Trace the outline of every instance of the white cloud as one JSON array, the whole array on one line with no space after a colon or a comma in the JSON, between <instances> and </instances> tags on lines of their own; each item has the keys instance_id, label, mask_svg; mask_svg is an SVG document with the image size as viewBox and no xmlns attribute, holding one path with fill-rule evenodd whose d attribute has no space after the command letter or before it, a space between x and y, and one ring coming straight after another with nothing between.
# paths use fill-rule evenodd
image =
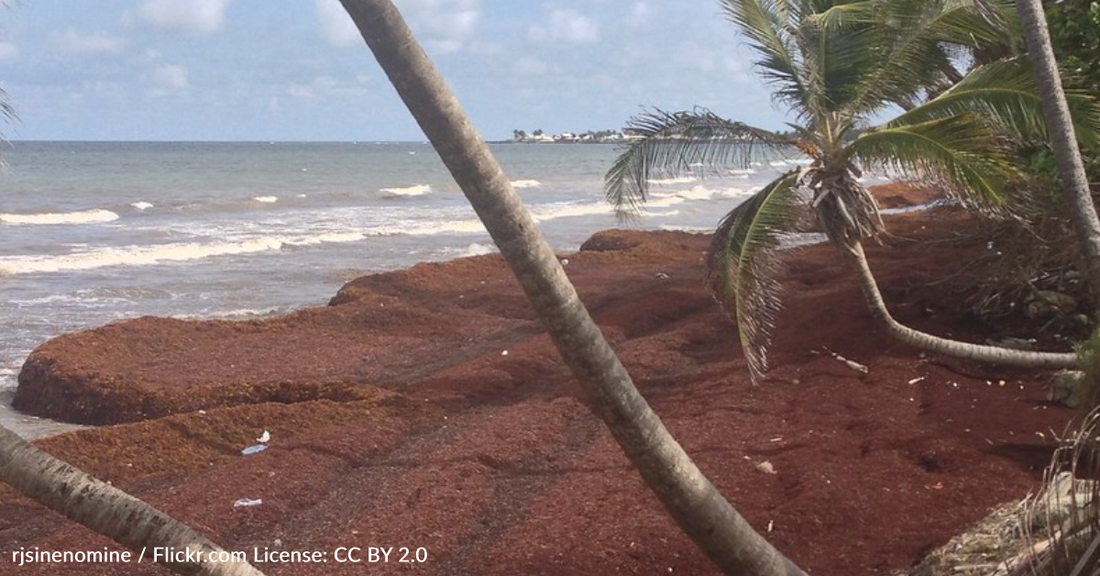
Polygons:
<instances>
[{"instance_id":1,"label":"white cloud","mask_svg":"<svg viewBox=\"0 0 1100 576\"><path fill-rule=\"evenodd\" d=\"M409 22L410 27L430 50L442 53L454 53L463 49L476 31L482 15L482 0L396 0L396 4Z\"/></svg>"},{"instance_id":2,"label":"white cloud","mask_svg":"<svg viewBox=\"0 0 1100 576\"><path fill-rule=\"evenodd\" d=\"M200 34L209 34L219 31L224 27L226 11L231 0L146 0L138 8L136 14L128 14L127 21L134 21L154 28Z\"/></svg>"},{"instance_id":3,"label":"white cloud","mask_svg":"<svg viewBox=\"0 0 1100 576\"><path fill-rule=\"evenodd\" d=\"M431 50L440 53L454 53L463 49L475 31L481 17L481 0L397 0L396 4L421 42ZM313 0L322 38L334 46L358 46L362 41L361 35L339 0Z\"/></svg>"},{"instance_id":4,"label":"white cloud","mask_svg":"<svg viewBox=\"0 0 1100 576\"><path fill-rule=\"evenodd\" d=\"M0 42L0 61L5 60L14 59L19 54L18 48L15 44L8 42Z\"/></svg>"},{"instance_id":5,"label":"white cloud","mask_svg":"<svg viewBox=\"0 0 1100 576\"><path fill-rule=\"evenodd\" d=\"M321 35L324 40L335 46L356 46L363 41L361 36L347 12L338 0L314 0L315 9L317 16Z\"/></svg>"},{"instance_id":6,"label":"white cloud","mask_svg":"<svg viewBox=\"0 0 1100 576\"><path fill-rule=\"evenodd\" d=\"M655 15L655 12L648 2L643 1L636 2L631 6L629 20L630 25L634 27L641 27L650 23Z\"/></svg>"},{"instance_id":7,"label":"white cloud","mask_svg":"<svg viewBox=\"0 0 1100 576\"><path fill-rule=\"evenodd\" d=\"M172 65L164 65L157 68L154 72L153 77L155 84L162 88L177 90L187 88L189 84L188 75L188 70L184 67Z\"/></svg>"},{"instance_id":8,"label":"white cloud","mask_svg":"<svg viewBox=\"0 0 1100 576\"><path fill-rule=\"evenodd\" d=\"M514 73L521 76L543 76L548 70L548 65L543 60L527 56L523 56L514 60L513 68Z\"/></svg>"},{"instance_id":9,"label":"white cloud","mask_svg":"<svg viewBox=\"0 0 1100 576\"><path fill-rule=\"evenodd\" d=\"M357 76L356 83L342 84L336 79L327 75L319 75L310 83L292 83L286 89L286 94L292 97L300 99L320 99L337 96L360 96L367 93L366 85L369 81L369 76Z\"/></svg>"},{"instance_id":10,"label":"white cloud","mask_svg":"<svg viewBox=\"0 0 1100 576\"><path fill-rule=\"evenodd\" d=\"M600 36L599 22L572 9L552 9L545 25L532 27L530 31L531 38L538 42L555 42L571 44L589 44L598 41Z\"/></svg>"},{"instance_id":11,"label":"white cloud","mask_svg":"<svg viewBox=\"0 0 1100 576\"><path fill-rule=\"evenodd\" d=\"M72 28L68 28L63 32L54 32L51 36L52 43L63 52L73 54L109 54L118 53L122 47L122 41L118 38L102 33L94 33L86 35L81 34Z\"/></svg>"}]
</instances>

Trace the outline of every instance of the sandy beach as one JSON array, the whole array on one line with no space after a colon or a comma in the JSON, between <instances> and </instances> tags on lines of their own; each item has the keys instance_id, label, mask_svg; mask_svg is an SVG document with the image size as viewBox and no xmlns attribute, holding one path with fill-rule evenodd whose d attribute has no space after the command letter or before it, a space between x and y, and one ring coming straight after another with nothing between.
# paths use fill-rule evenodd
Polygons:
<instances>
[{"instance_id":1,"label":"sandy beach","mask_svg":"<svg viewBox=\"0 0 1100 576\"><path fill-rule=\"evenodd\" d=\"M594 416L497 255L484 255L361 277L343 286L328 306L247 322L136 319L51 340L32 352L20 377L16 406L33 414L101 426L40 440L39 445L187 522L230 550L243 551L268 575L449 574L716 574L708 562L676 528ZM614 230L598 233L567 259L566 271L640 388L687 451L752 524L811 574L886 574L905 569L998 506L1034 490L1054 447L1051 431L1061 432L1074 412L1043 402L1050 373L982 365L928 355L891 340L870 318L853 276L830 245L814 245L791 251L782 278L785 305L772 349L772 369L762 386L750 384L733 325L704 290L702 258L710 236L683 232ZM986 248L965 214L950 206L887 216L889 236L867 254L898 320L936 334L974 341L1022 334L980 324L955 306L948 278ZM2 487L0 491L0 548L80 551L114 545ZM18 575L127 575L168 573L146 561L140 564L32 564L5 571ZM338 550L374 547L423 550L424 562L338 562ZM928 197L903 188L879 188L879 197L895 208L923 203ZM264 550L323 554L326 564L275 561ZM241 455L267 429L272 439L261 454ZM867 366L867 373L853 370L834 354ZM257 506L233 506L240 500L261 500Z\"/></svg>"}]
</instances>

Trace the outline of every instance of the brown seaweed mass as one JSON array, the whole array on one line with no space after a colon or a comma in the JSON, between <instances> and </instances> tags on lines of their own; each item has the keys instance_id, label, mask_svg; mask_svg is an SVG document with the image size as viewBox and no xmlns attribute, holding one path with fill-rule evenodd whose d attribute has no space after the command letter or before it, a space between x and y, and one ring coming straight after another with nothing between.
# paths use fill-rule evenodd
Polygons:
<instances>
[{"instance_id":1,"label":"brown seaweed mass","mask_svg":"<svg viewBox=\"0 0 1100 576\"><path fill-rule=\"evenodd\" d=\"M715 574L714 570L668 518L595 417L497 256L488 255L359 278L345 286L328 306L252 323L196 322L143 318L54 339L34 351L21 375L17 404L26 411L79 422L124 424L70 433L39 444L168 511L232 550L323 551L327 564L257 563L268 575L451 574ZM782 275L786 304L772 348L772 372L760 387L749 383L734 328L704 289L702 258L710 237L676 232L607 231L594 236L580 253L568 255L567 272L639 386L679 441L756 528L812 574L885 574L911 565L995 506L1033 489L1052 448L1049 430L1061 430L1071 413L1041 403L1048 374L945 360L894 342L870 319L852 275L830 245L792 251ZM947 207L891 217L884 246L868 246L869 257L899 320L936 333L977 340L990 336L989 329L964 316L929 283L954 273L985 246L969 235L966 216ZM0 491L0 549L91 550L110 543L4 489ZM381 565L336 563L335 549L358 546L424 548L427 562ZM139 565L33 565L3 570L13 574L166 574L146 561ZM269 450L246 458L238 452L266 428L274 436ZM865 375L836 360L833 352L869 367ZM242 498L263 499L259 506L233 507ZM888 191L905 201L905 189Z\"/></svg>"}]
</instances>

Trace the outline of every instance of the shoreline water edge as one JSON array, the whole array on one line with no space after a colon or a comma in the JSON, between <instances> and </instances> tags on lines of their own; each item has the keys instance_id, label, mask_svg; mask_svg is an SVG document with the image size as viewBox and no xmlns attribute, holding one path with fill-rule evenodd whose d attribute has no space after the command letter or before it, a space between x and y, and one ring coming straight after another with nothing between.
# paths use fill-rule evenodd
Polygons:
<instances>
[{"instance_id":1,"label":"shoreline water edge","mask_svg":"<svg viewBox=\"0 0 1100 576\"><path fill-rule=\"evenodd\" d=\"M57 335L147 315L189 319L253 320L325 303L345 282L365 274L496 251L486 233L428 145L419 143L168 143L16 142L5 156L9 166L1 176L6 192L0 211L0 278L9 293L0 308L0 422L32 438L72 428L11 411L10 398L20 366L30 350ZM607 144L573 146L506 143L493 145L517 189L557 250L571 252L596 231L623 226L603 199L602 176L619 147ZM637 229L711 231L719 218L772 177L800 160L778 158L705 180L689 176L656 180L654 194L640 220L629 225Z\"/></svg>"}]
</instances>

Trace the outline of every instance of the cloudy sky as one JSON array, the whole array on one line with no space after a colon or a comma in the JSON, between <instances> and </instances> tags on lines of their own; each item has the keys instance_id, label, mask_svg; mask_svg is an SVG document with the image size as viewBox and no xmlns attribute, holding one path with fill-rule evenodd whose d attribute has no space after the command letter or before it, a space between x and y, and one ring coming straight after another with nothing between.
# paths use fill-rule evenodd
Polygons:
<instances>
[{"instance_id":1,"label":"cloudy sky","mask_svg":"<svg viewBox=\"0 0 1100 576\"><path fill-rule=\"evenodd\" d=\"M423 140L337 0L9 0L0 13L0 81L20 119L0 128L9 139L82 140ZM487 139L508 138L514 129L554 132L619 128L646 105L672 110L702 105L728 117L774 129L785 119L751 69L748 51L723 16L717 0L395 0L411 26Z\"/></svg>"}]
</instances>

